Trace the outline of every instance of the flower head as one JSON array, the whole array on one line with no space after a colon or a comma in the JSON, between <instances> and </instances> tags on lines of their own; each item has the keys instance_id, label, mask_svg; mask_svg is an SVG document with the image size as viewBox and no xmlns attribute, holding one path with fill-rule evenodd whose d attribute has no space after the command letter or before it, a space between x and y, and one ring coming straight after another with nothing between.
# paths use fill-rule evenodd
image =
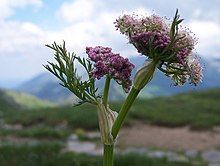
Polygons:
<instances>
[{"instance_id":1,"label":"flower head","mask_svg":"<svg viewBox=\"0 0 220 166\"><path fill-rule=\"evenodd\" d=\"M161 50L165 48L170 42L170 37L166 34L162 32L145 32L131 36L130 40L130 44L131 43L135 46L139 53L141 53L148 56L149 57L153 58L151 52L152 54L152 49L156 49ZM150 45L152 47L147 47Z\"/></svg>"},{"instance_id":2,"label":"flower head","mask_svg":"<svg viewBox=\"0 0 220 166\"><path fill-rule=\"evenodd\" d=\"M190 80L193 84L197 85L201 81L202 77L202 68L200 64L198 59L193 54L193 50L197 41L197 40L188 29L184 29L178 26L184 19L179 19L178 10L172 22L173 23L167 23L167 20L163 18L156 15L150 15L152 16L138 18L138 15L124 15L118 18L115 23L116 29L128 37L130 43L134 45L138 52L152 60L157 64L157 68L173 79L175 85L181 85Z\"/></svg>"},{"instance_id":3,"label":"flower head","mask_svg":"<svg viewBox=\"0 0 220 166\"><path fill-rule=\"evenodd\" d=\"M191 83L195 84L196 85L200 82L203 76L202 68L198 58L199 57L191 56L189 57L188 57L187 61L188 71L190 78Z\"/></svg>"},{"instance_id":4,"label":"flower head","mask_svg":"<svg viewBox=\"0 0 220 166\"><path fill-rule=\"evenodd\" d=\"M126 35L130 37L134 35L146 32L156 32L165 31L167 30L167 26L162 18L156 15L151 15L150 17L146 17L138 18L138 15L134 15L134 14L132 15L124 15L116 19L115 24L116 29L120 31L121 33Z\"/></svg>"},{"instance_id":5,"label":"flower head","mask_svg":"<svg viewBox=\"0 0 220 166\"><path fill-rule=\"evenodd\" d=\"M114 79L115 80L121 85L125 91L126 92L128 92L132 83L130 78L132 69L134 68L134 65L126 58L121 57L119 54L116 54L112 53L112 49L108 47L96 46L98 47L91 48L93 47L88 47L86 48L86 52L91 60L91 61L95 62L94 66L94 70L92 71L93 77L99 79L105 75L107 75Z\"/></svg>"}]
</instances>

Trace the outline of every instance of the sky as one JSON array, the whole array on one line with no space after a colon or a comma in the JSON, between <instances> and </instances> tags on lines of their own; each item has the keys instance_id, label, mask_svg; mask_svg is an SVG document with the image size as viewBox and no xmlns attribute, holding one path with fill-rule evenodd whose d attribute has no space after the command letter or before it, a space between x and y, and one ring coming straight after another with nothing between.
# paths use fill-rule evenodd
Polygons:
<instances>
[{"instance_id":1,"label":"sky","mask_svg":"<svg viewBox=\"0 0 220 166\"><path fill-rule=\"evenodd\" d=\"M220 0L214 0L210 1L204 0L138 0L56 0L0 0L0 72L0 87L14 87L23 82L41 73L46 71L41 65L53 59L53 52L44 46L55 41L61 44L64 39L70 52L74 51L78 55L85 56L85 47L99 45L112 47L114 52L120 53L122 56L129 57L137 55L135 50L128 42L126 38L116 31L113 23L118 16L127 13L135 13L141 15L149 15L153 13L170 18L172 18L177 7L182 18L184 18L184 26L187 26L198 37L198 43L196 47L196 52L202 56L211 59L216 58L220 58Z\"/></svg>"}]
</instances>

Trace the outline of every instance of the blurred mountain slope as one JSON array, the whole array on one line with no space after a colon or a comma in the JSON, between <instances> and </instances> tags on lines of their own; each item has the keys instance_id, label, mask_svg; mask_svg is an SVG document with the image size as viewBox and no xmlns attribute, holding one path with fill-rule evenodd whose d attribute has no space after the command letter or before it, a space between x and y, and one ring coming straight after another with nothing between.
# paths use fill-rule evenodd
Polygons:
<instances>
[{"instance_id":1,"label":"blurred mountain slope","mask_svg":"<svg viewBox=\"0 0 220 166\"><path fill-rule=\"evenodd\" d=\"M149 98L157 96L172 95L178 93L191 91L198 90L207 89L216 87L220 87L220 75L218 66L214 65L213 61L209 60L202 59L202 63L204 67L204 77L203 81L200 85L196 87L192 85L185 85L181 87L176 87L172 85L170 78L164 76L164 74L158 71L155 75L153 79L145 89L141 93L139 97L142 98ZM50 101L61 103L73 103L77 98L73 95L66 89L59 85L59 81L51 74L49 72L45 72L22 84L15 89L17 90L31 94L38 97L38 98ZM110 88L110 100L114 101L115 100L119 100L123 99L126 95L120 87L114 80ZM142 66L146 58L142 56L138 56L136 57L132 57L130 60L134 63L136 67L131 76L134 77L135 72ZM102 90L104 83L104 79L100 79L96 84L100 91Z\"/></svg>"},{"instance_id":2,"label":"blurred mountain slope","mask_svg":"<svg viewBox=\"0 0 220 166\"><path fill-rule=\"evenodd\" d=\"M9 109L34 109L39 108L52 107L56 105L50 102L41 100L36 97L29 94L26 94L22 92L18 92L10 90L0 89L0 111L3 111Z\"/></svg>"}]
</instances>

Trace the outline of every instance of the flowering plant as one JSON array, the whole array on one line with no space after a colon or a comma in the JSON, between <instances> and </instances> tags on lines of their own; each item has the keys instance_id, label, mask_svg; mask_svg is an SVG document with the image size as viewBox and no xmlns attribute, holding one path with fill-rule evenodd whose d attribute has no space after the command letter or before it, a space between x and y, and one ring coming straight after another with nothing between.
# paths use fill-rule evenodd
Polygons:
<instances>
[{"instance_id":1,"label":"flowering plant","mask_svg":"<svg viewBox=\"0 0 220 166\"><path fill-rule=\"evenodd\" d=\"M187 80L196 85L200 82L202 76L202 69L199 62L198 58L192 52L197 41L195 37L191 35L191 33L188 29L184 29L178 26L183 21L178 14L178 9L171 24L166 24L165 19L162 18L156 15L153 15L149 17L145 17L139 18L135 15L124 15L116 20L115 25L120 32L128 37L130 43L134 45L138 52L145 56L156 65L156 67L168 76L171 77L175 85L183 85Z\"/></svg>"},{"instance_id":2,"label":"flowering plant","mask_svg":"<svg viewBox=\"0 0 220 166\"><path fill-rule=\"evenodd\" d=\"M137 50L141 54L146 57L146 63L138 70L132 84L131 77L131 72L135 66L126 58L112 52L111 48L99 46L95 47L86 47L87 59L75 55L68 52L65 47L65 42L62 46L55 43L47 46L55 51L55 59L57 63L48 62L49 64L44 67L62 81L61 85L67 88L81 100L78 104L82 104L86 102L96 105L102 142L104 146L104 153L103 166L113 166L113 156L114 144L120 129L129 110L139 93L152 79L157 68L173 80L174 85L180 86L187 82L197 85L202 80L202 69L198 57L193 54L193 50L197 40L187 29L183 29L178 25L183 21L180 17L177 10L173 20L171 23L167 23L165 19L155 15L140 18L136 15L124 15L118 18L115 22L115 26L122 34L126 35L129 41ZM124 90L128 94L119 112L116 112L110 109L108 103L108 93L111 80L114 80L121 85ZM81 76L78 75L75 65L76 61L83 66L87 74L87 80L83 80ZM99 95L95 82L105 76L106 79L102 95Z\"/></svg>"}]
</instances>

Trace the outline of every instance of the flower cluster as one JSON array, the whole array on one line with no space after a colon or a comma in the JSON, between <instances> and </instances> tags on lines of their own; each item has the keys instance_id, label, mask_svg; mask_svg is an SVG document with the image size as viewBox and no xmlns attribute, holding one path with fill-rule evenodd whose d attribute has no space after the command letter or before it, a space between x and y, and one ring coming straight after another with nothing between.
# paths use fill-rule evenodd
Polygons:
<instances>
[{"instance_id":1,"label":"flower cluster","mask_svg":"<svg viewBox=\"0 0 220 166\"><path fill-rule=\"evenodd\" d=\"M197 56L188 56L186 60L186 66L185 66L180 63L174 63L170 65L166 68L169 76L171 77L174 82L175 85L182 85L188 81L193 84L196 85L200 82L201 82L201 78L203 77L201 64L200 64L199 60Z\"/></svg>"},{"instance_id":2,"label":"flower cluster","mask_svg":"<svg viewBox=\"0 0 220 166\"><path fill-rule=\"evenodd\" d=\"M195 37L191 36L191 34L186 30L181 30L183 31L179 31L177 35L177 39L178 39L174 44L174 48L177 48L178 50L177 55L177 59L180 63L184 64L184 60L185 62L188 56L189 58L192 54L192 52L197 41L197 39Z\"/></svg>"},{"instance_id":3,"label":"flower cluster","mask_svg":"<svg viewBox=\"0 0 220 166\"><path fill-rule=\"evenodd\" d=\"M130 41L130 42L134 44L137 49L139 53L148 54L150 57L151 53L150 47L145 47L149 45L153 46L153 48L162 49L163 49L170 43L170 39L168 35L158 32L144 32L139 34L131 36Z\"/></svg>"},{"instance_id":4,"label":"flower cluster","mask_svg":"<svg viewBox=\"0 0 220 166\"><path fill-rule=\"evenodd\" d=\"M107 47L98 46L93 48L92 47L88 47L86 48L86 52L88 55L91 61L95 62L94 66L94 70L92 72L93 76L98 79L99 79L105 75L107 75L114 79L122 86L126 93L127 92L128 92L132 83L130 79L132 69L134 68L134 65L126 58L121 57L119 54L113 54L111 48Z\"/></svg>"},{"instance_id":5,"label":"flower cluster","mask_svg":"<svg viewBox=\"0 0 220 166\"><path fill-rule=\"evenodd\" d=\"M121 33L131 37L131 36L142 33L152 31L150 32L154 32L167 31L168 27L167 26L162 18L156 15L153 15L148 17L138 18L138 15L123 15L123 16L116 19L115 26Z\"/></svg>"},{"instance_id":6,"label":"flower cluster","mask_svg":"<svg viewBox=\"0 0 220 166\"><path fill-rule=\"evenodd\" d=\"M202 77L203 77L201 64L200 63L198 57L193 56L195 57L190 56L189 58L188 56L188 64L187 62L188 68L190 75L189 74L191 82L196 85L200 82Z\"/></svg>"},{"instance_id":7,"label":"flower cluster","mask_svg":"<svg viewBox=\"0 0 220 166\"><path fill-rule=\"evenodd\" d=\"M131 43L137 48L138 52L142 54L152 58L153 54L152 53L153 49L157 49L160 50L166 47L170 42L170 38L168 30L168 27L165 22L161 17L154 15L153 15L149 17L140 18L139 19L137 15L122 15L124 16L118 18L115 23L117 30L120 30L121 33L126 35L129 39L130 43Z\"/></svg>"},{"instance_id":8,"label":"flower cluster","mask_svg":"<svg viewBox=\"0 0 220 166\"><path fill-rule=\"evenodd\" d=\"M152 15L148 17L144 17L140 18L136 15L124 15L120 17L116 20L115 25L116 29L128 37L130 43L134 45L138 52L150 59L154 60L158 64L158 68L168 76L170 76L173 80L175 85L182 85L188 81L196 85L201 81L202 77L202 68L200 64L198 59L193 54L193 50L197 40L188 30L177 26L183 21L179 17L178 12L177 12L172 23L167 23L166 19L155 15Z\"/></svg>"}]
</instances>

